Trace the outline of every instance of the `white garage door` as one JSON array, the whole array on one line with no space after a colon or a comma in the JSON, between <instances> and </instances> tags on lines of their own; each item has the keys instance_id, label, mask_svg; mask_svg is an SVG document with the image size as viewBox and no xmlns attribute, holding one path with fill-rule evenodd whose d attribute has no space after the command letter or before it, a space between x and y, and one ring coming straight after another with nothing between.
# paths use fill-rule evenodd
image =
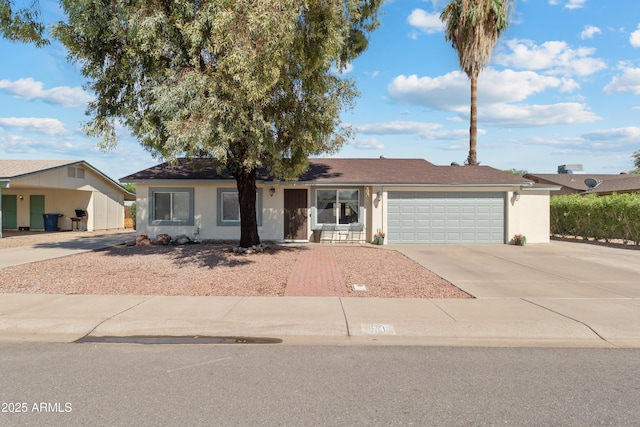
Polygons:
<instances>
[{"instance_id":1,"label":"white garage door","mask_svg":"<svg viewBox=\"0 0 640 427\"><path fill-rule=\"evenodd\" d=\"M504 193L408 192L388 192L387 243L504 243Z\"/></svg>"}]
</instances>

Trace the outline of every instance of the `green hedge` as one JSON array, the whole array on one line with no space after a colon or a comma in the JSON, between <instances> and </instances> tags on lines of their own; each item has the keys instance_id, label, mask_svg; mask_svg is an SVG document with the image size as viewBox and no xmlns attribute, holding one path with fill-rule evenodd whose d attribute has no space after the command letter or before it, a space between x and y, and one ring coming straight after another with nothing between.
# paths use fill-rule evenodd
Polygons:
<instances>
[{"instance_id":1,"label":"green hedge","mask_svg":"<svg viewBox=\"0 0 640 427\"><path fill-rule=\"evenodd\" d=\"M581 195L557 196L552 197L550 202L551 234L565 235L609 241L613 239L621 239L626 242L633 242L637 245L640 244L640 194L614 194L600 197L594 194L585 196Z\"/></svg>"}]
</instances>

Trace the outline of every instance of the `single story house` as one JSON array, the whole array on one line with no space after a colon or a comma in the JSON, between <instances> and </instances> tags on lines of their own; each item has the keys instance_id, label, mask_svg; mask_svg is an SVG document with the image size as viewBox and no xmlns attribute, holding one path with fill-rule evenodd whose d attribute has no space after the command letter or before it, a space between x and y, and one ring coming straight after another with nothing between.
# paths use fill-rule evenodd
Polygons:
<instances>
[{"instance_id":1,"label":"single story house","mask_svg":"<svg viewBox=\"0 0 640 427\"><path fill-rule=\"evenodd\" d=\"M0 214L3 230L19 230L40 231L45 230L45 214L58 215L57 228L61 230L70 230L75 227L91 231L97 230L120 229L124 228L124 201L135 201L135 195L129 192L116 182L83 160L0 160ZM85 214L81 218L77 214Z\"/></svg>"},{"instance_id":2,"label":"single story house","mask_svg":"<svg viewBox=\"0 0 640 427\"><path fill-rule=\"evenodd\" d=\"M591 193L602 195L606 195L616 193L633 193L640 192L640 175L623 173L619 174L588 174L580 173L536 174L530 173L523 176L542 185L557 186L560 188L551 192L551 195L586 194ZM593 186L591 189L589 183Z\"/></svg>"},{"instance_id":3,"label":"single story house","mask_svg":"<svg viewBox=\"0 0 640 427\"><path fill-rule=\"evenodd\" d=\"M261 239L280 241L317 241L319 231L328 225L346 234L354 223L364 228L360 241L370 241L379 230L386 234L385 243L508 243L515 234L524 234L531 243L549 242L549 193L558 187L536 185L530 180L486 166L438 166L422 159L393 159L381 157L368 159L324 158L310 158L308 171L294 181L276 181L263 170L259 170L257 182L257 217ZM153 237L164 233L174 236L182 234L203 239L238 240L240 235L238 198L235 180L213 159L179 159L175 165L163 163L122 178L120 182L135 183L137 191L137 231Z\"/></svg>"}]
</instances>

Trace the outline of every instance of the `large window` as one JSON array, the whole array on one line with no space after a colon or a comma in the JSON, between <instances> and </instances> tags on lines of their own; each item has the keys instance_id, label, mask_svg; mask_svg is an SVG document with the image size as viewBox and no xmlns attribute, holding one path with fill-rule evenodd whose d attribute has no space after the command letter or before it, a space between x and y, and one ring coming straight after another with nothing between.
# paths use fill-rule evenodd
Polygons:
<instances>
[{"instance_id":1,"label":"large window","mask_svg":"<svg viewBox=\"0 0 640 427\"><path fill-rule=\"evenodd\" d=\"M238 192L236 191L225 191L221 193L221 219L223 222L234 221L240 221L240 210Z\"/></svg>"},{"instance_id":2,"label":"large window","mask_svg":"<svg viewBox=\"0 0 640 427\"><path fill-rule=\"evenodd\" d=\"M349 189L343 190L316 190L316 202L317 224L350 224L359 222L359 190Z\"/></svg>"},{"instance_id":3,"label":"large window","mask_svg":"<svg viewBox=\"0 0 640 427\"><path fill-rule=\"evenodd\" d=\"M193 225L193 189L189 188L150 188L150 224L155 225Z\"/></svg>"},{"instance_id":4,"label":"large window","mask_svg":"<svg viewBox=\"0 0 640 427\"><path fill-rule=\"evenodd\" d=\"M217 226L240 226L240 213L239 198L237 189L231 188L218 188L218 198L217 221ZM262 189L257 189L256 196L256 206L257 222L260 227L262 224Z\"/></svg>"}]
</instances>

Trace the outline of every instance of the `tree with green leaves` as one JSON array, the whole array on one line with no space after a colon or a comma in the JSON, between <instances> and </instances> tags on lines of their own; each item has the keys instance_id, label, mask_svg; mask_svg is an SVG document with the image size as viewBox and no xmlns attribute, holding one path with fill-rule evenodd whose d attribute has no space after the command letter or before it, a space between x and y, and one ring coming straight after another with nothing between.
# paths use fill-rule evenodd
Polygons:
<instances>
[{"instance_id":1,"label":"tree with green leaves","mask_svg":"<svg viewBox=\"0 0 640 427\"><path fill-rule=\"evenodd\" d=\"M367 34L378 26L377 12L382 0L204 0L131 0L126 2L103 0L61 0L69 21L54 28L54 35L68 47L72 60L82 65L82 71L96 97L88 109L87 133L101 138L101 147L112 147L117 143L116 126L123 123L153 155L171 161L181 156L214 158L221 162L236 180L239 194L241 226L240 246L246 247L260 243L255 206L257 169L264 166L277 179L292 178L307 169L307 156L336 151L349 137L349 129L340 127L339 115L344 108L351 106L357 93L353 81L331 70L341 69L367 48Z\"/></svg>"},{"instance_id":2,"label":"tree with green leaves","mask_svg":"<svg viewBox=\"0 0 640 427\"><path fill-rule=\"evenodd\" d=\"M489 61L494 47L500 35L508 26L508 20L513 0L452 0L444 9L439 17L445 25L445 39L450 42L458 54L460 66L471 81L470 136L469 152L466 164L477 165L477 83L479 75Z\"/></svg>"},{"instance_id":3,"label":"tree with green leaves","mask_svg":"<svg viewBox=\"0 0 640 427\"><path fill-rule=\"evenodd\" d=\"M505 170L503 171L509 173L516 176L524 177L524 175L528 174L528 171L526 170L511 168L512 169Z\"/></svg>"},{"instance_id":4,"label":"tree with green leaves","mask_svg":"<svg viewBox=\"0 0 640 427\"><path fill-rule=\"evenodd\" d=\"M18 42L33 43L39 47L49 43L43 35L45 27L40 21L40 15L38 1L33 0L23 8L17 7L16 2L12 0L0 0L0 36L8 40Z\"/></svg>"},{"instance_id":5,"label":"tree with green leaves","mask_svg":"<svg viewBox=\"0 0 640 427\"><path fill-rule=\"evenodd\" d=\"M635 151L632 155L632 158L634 162L634 166L636 169L632 172L635 173L640 173L640 150L637 150L639 151Z\"/></svg>"}]
</instances>

